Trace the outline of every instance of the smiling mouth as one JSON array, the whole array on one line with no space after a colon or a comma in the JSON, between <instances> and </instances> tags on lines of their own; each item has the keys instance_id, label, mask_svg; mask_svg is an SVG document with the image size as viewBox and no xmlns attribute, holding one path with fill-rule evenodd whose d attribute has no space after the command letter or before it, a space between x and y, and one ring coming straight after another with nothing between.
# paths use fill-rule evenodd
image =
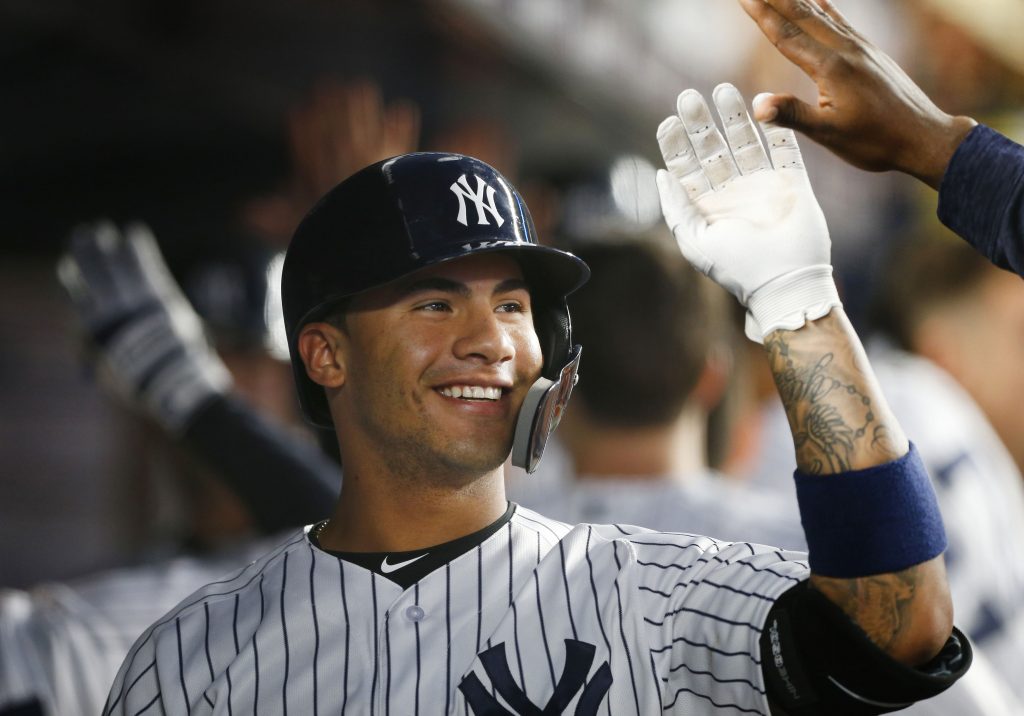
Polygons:
<instances>
[{"instance_id":1,"label":"smiling mouth","mask_svg":"<svg viewBox=\"0 0 1024 716\"><path fill-rule=\"evenodd\" d=\"M440 394L446 397L474 401L499 401L503 394L503 389L499 387L462 385L464 386L447 386L437 389Z\"/></svg>"}]
</instances>

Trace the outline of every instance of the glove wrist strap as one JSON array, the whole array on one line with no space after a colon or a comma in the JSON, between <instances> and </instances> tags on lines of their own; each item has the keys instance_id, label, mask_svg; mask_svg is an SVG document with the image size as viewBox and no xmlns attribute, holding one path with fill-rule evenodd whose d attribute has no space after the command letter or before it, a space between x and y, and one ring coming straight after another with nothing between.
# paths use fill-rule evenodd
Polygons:
<instances>
[{"instance_id":1,"label":"glove wrist strap","mask_svg":"<svg viewBox=\"0 0 1024 716\"><path fill-rule=\"evenodd\" d=\"M805 323L825 316L835 307L842 306L832 275L832 266L826 264L811 266L788 273L769 282L757 290L750 296L747 307L750 314L760 330L759 336L748 320L746 332L749 339L762 343L764 338L775 330L795 330L803 327Z\"/></svg>"},{"instance_id":2,"label":"glove wrist strap","mask_svg":"<svg viewBox=\"0 0 1024 716\"><path fill-rule=\"evenodd\" d=\"M154 418L175 435L183 433L201 408L214 398L226 394L231 386L231 376L218 358L194 354L181 357L160 369L151 382L142 389L140 400Z\"/></svg>"}]
</instances>

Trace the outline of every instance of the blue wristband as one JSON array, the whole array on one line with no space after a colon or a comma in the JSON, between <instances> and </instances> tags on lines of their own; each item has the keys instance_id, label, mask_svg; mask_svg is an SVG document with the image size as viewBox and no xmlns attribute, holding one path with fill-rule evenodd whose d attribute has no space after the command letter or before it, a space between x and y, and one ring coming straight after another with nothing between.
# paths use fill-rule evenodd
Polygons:
<instances>
[{"instance_id":1,"label":"blue wristband","mask_svg":"<svg viewBox=\"0 0 1024 716\"><path fill-rule=\"evenodd\" d=\"M947 541L935 494L925 467L912 443L908 453L897 460L870 468L829 475L808 475L797 470L795 476L798 502L807 541L811 571L819 575L840 578L852 578L899 571L934 558L945 550Z\"/></svg>"}]
</instances>

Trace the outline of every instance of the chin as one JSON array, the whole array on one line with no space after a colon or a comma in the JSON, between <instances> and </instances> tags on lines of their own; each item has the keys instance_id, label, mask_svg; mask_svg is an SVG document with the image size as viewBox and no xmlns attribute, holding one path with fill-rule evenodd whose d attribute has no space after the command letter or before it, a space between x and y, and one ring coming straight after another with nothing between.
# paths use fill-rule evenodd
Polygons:
<instances>
[{"instance_id":1,"label":"chin","mask_svg":"<svg viewBox=\"0 0 1024 716\"><path fill-rule=\"evenodd\" d=\"M443 453L442 459L450 468L454 472L465 474L483 475L503 466L511 451L511 440L501 445L488 445L482 441L471 441L465 440L454 443L449 443Z\"/></svg>"}]
</instances>

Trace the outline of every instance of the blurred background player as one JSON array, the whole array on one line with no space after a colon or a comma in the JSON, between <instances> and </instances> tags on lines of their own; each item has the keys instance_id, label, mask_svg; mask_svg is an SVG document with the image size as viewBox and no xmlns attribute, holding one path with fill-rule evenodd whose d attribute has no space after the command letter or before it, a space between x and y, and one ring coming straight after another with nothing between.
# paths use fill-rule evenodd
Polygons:
<instances>
[{"instance_id":1,"label":"blurred background player","mask_svg":"<svg viewBox=\"0 0 1024 716\"><path fill-rule=\"evenodd\" d=\"M173 278L149 229L139 224L121 230L108 221L77 227L58 266L59 279L70 298L99 384L132 410L124 415L125 443L139 486L133 566L62 582L48 582L27 590L0 589L0 713L93 713L100 709L120 662L139 632L188 593L267 550L263 536L321 518L337 496L340 483L339 467L294 424L297 412L280 311L280 263L272 239L309 198L357 167L417 141L418 113L405 101L385 106L373 84L362 82L349 86L326 83L288 116L295 173L277 192L246 204L242 218L254 234L248 242L223 240L181 267L184 289ZM281 485L282 474L295 486Z\"/></svg>"},{"instance_id":2,"label":"blurred background player","mask_svg":"<svg viewBox=\"0 0 1024 716\"><path fill-rule=\"evenodd\" d=\"M105 572L65 583L49 582L28 590L0 590L0 713L94 713L100 708L121 660L139 632L196 587L248 562L271 543L257 538L323 515L339 486L337 466L310 443L289 435L282 415L270 412L266 392L255 392L262 398L260 410L243 398L260 366L241 373L246 363L234 349L232 364L244 380L235 380L207 341L201 322L168 273L152 235L142 226L129 227L123 234L109 222L78 228L58 269L80 318L82 331L89 337L101 382L130 405L144 412L159 428L143 445L133 446L151 464L175 471L164 477L186 497L179 500L186 537L173 552L166 541L158 552L147 546L147 559L136 566ZM267 470L284 471L303 487L292 492L266 479ZM153 455L156 436L167 446ZM280 431L289 437L279 440L265 437ZM169 464L161 464L160 456L175 455ZM166 498L157 505L167 515Z\"/></svg>"},{"instance_id":3,"label":"blurred background player","mask_svg":"<svg viewBox=\"0 0 1024 716\"><path fill-rule=\"evenodd\" d=\"M1024 635L1024 486L1020 468L1024 449L1024 418L1019 398L1024 392L1020 367L1024 361L1024 282L942 230L893 246L887 271L882 275L872 313L878 334L869 351L881 383L893 398L893 409L907 425L914 425L936 486L950 538L947 561L959 617L979 647L1024 700L1023 673L1017 658Z\"/></svg>"},{"instance_id":4,"label":"blurred background player","mask_svg":"<svg viewBox=\"0 0 1024 716\"><path fill-rule=\"evenodd\" d=\"M1024 394L1024 314L1024 283L1011 273L996 268L941 227L911 239L894 243L889 253L875 291L875 298L869 317L871 325L896 350L923 358L953 378L965 391L987 419L1001 443L1000 456L1007 451L1019 471L1024 471L1024 415L1018 398Z\"/></svg>"}]
</instances>

